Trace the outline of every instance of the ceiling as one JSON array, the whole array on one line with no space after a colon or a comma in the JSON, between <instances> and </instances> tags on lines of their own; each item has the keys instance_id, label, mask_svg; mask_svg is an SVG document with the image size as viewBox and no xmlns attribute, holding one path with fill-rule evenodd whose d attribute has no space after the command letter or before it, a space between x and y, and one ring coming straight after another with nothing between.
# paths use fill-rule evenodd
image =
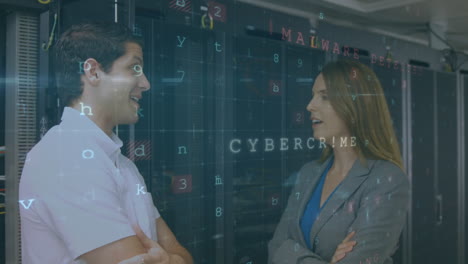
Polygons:
<instances>
[{"instance_id":1,"label":"ceiling","mask_svg":"<svg viewBox=\"0 0 468 264\"><path fill-rule=\"evenodd\" d=\"M446 41L448 45L457 51L468 54L468 0L288 0L240 0L240 1L288 13L292 15L308 17L316 20L320 13L332 23L337 22L365 28L371 26L375 29L409 40L430 45L431 30ZM443 48L437 38L433 36L434 48Z\"/></svg>"}]
</instances>

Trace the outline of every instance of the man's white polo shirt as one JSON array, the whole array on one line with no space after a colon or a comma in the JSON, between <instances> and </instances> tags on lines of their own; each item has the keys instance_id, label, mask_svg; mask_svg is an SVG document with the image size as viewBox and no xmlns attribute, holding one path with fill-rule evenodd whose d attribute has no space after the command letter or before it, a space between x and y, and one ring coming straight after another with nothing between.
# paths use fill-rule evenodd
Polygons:
<instances>
[{"instance_id":1,"label":"man's white polo shirt","mask_svg":"<svg viewBox=\"0 0 468 264\"><path fill-rule=\"evenodd\" d=\"M138 223L148 237L157 240L155 221L160 215L153 203L151 194L147 192L144 180L133 163L120 153L122 142L114 133L111 140L91 119L74 109L66 107L62 116L62 122L50 129L38 144L28 153L20 182L19 193L19 204L21 216L22 258L23 264L40 263L75 263L75 259L85 253L115 241L135 234L131 225Z\"/></svg>"}]
</instances>

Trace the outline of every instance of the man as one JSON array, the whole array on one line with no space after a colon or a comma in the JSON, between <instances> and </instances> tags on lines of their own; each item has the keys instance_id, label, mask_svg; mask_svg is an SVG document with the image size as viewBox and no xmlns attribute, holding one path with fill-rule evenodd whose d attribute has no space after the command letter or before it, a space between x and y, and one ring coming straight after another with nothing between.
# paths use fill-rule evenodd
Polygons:
<instances>
[{"instance_id":1,"label":"man","mask_svg":"<svg viewBox=\"0 0 468 264\"><path fill-rule=\"evenodd\" d=\"M142 97L142 93L150 89L150 85L143 71L142 43L132 35L128 28L115 24L79 24L66 31L56 45L58 73L57 77L60 94L65 107L60 124L52 128L28 154L20 184L20 209L22 225L22 263L85 263L90 264L113 263L180 263L189 264L194 261L186 249L181 246L156 209L142 177L134 164L119 152L123 142L112 132L115 126L121 124L132 124L138 121L139 101Z\"/></svg>"}]
</instances>

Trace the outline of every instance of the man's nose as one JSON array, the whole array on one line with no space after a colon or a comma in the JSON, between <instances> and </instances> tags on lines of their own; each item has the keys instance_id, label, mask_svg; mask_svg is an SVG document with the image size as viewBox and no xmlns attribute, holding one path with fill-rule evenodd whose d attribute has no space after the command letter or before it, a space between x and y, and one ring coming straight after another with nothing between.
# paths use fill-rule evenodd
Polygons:
<instances>
[{"instance_id":1,"label":"man's nose","mask_svg":"<svg viewBox=\"0 0 468 264\"><path fill-rule=\"evenodd\" d=\"M150 90L151 86L145 74L142 74L142 75L138 77L139 79L139 84L138 82L139 89L140 87L143 91L147 91Z\"/></svg>"}]
</instances>

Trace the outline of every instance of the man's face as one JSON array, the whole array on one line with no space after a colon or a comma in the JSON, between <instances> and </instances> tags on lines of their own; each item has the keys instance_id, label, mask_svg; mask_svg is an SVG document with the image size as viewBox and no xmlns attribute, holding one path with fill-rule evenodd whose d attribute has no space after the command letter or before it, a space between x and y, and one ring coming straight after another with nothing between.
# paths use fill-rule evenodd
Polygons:
<instances>
[{"instance_id":1,"label":"man's face","mask_svg":"<svg viewBox=\"0 0 468 264\"><path fill-rule=\"evenodd\" d=\"M103 75L100 83L101 89L97 96L99 96L99 107L105 114L103 115L104 121L109 122L113 125L126 124L133 124L137 122L139 117L138 113L140 106L138 102L142 97L142 93L150 89L150 85L143 71L143 55L141 47L135 43L126 43L126 53L117 59L113 64L110 72Z\"/></svg>"}]
</instances>

